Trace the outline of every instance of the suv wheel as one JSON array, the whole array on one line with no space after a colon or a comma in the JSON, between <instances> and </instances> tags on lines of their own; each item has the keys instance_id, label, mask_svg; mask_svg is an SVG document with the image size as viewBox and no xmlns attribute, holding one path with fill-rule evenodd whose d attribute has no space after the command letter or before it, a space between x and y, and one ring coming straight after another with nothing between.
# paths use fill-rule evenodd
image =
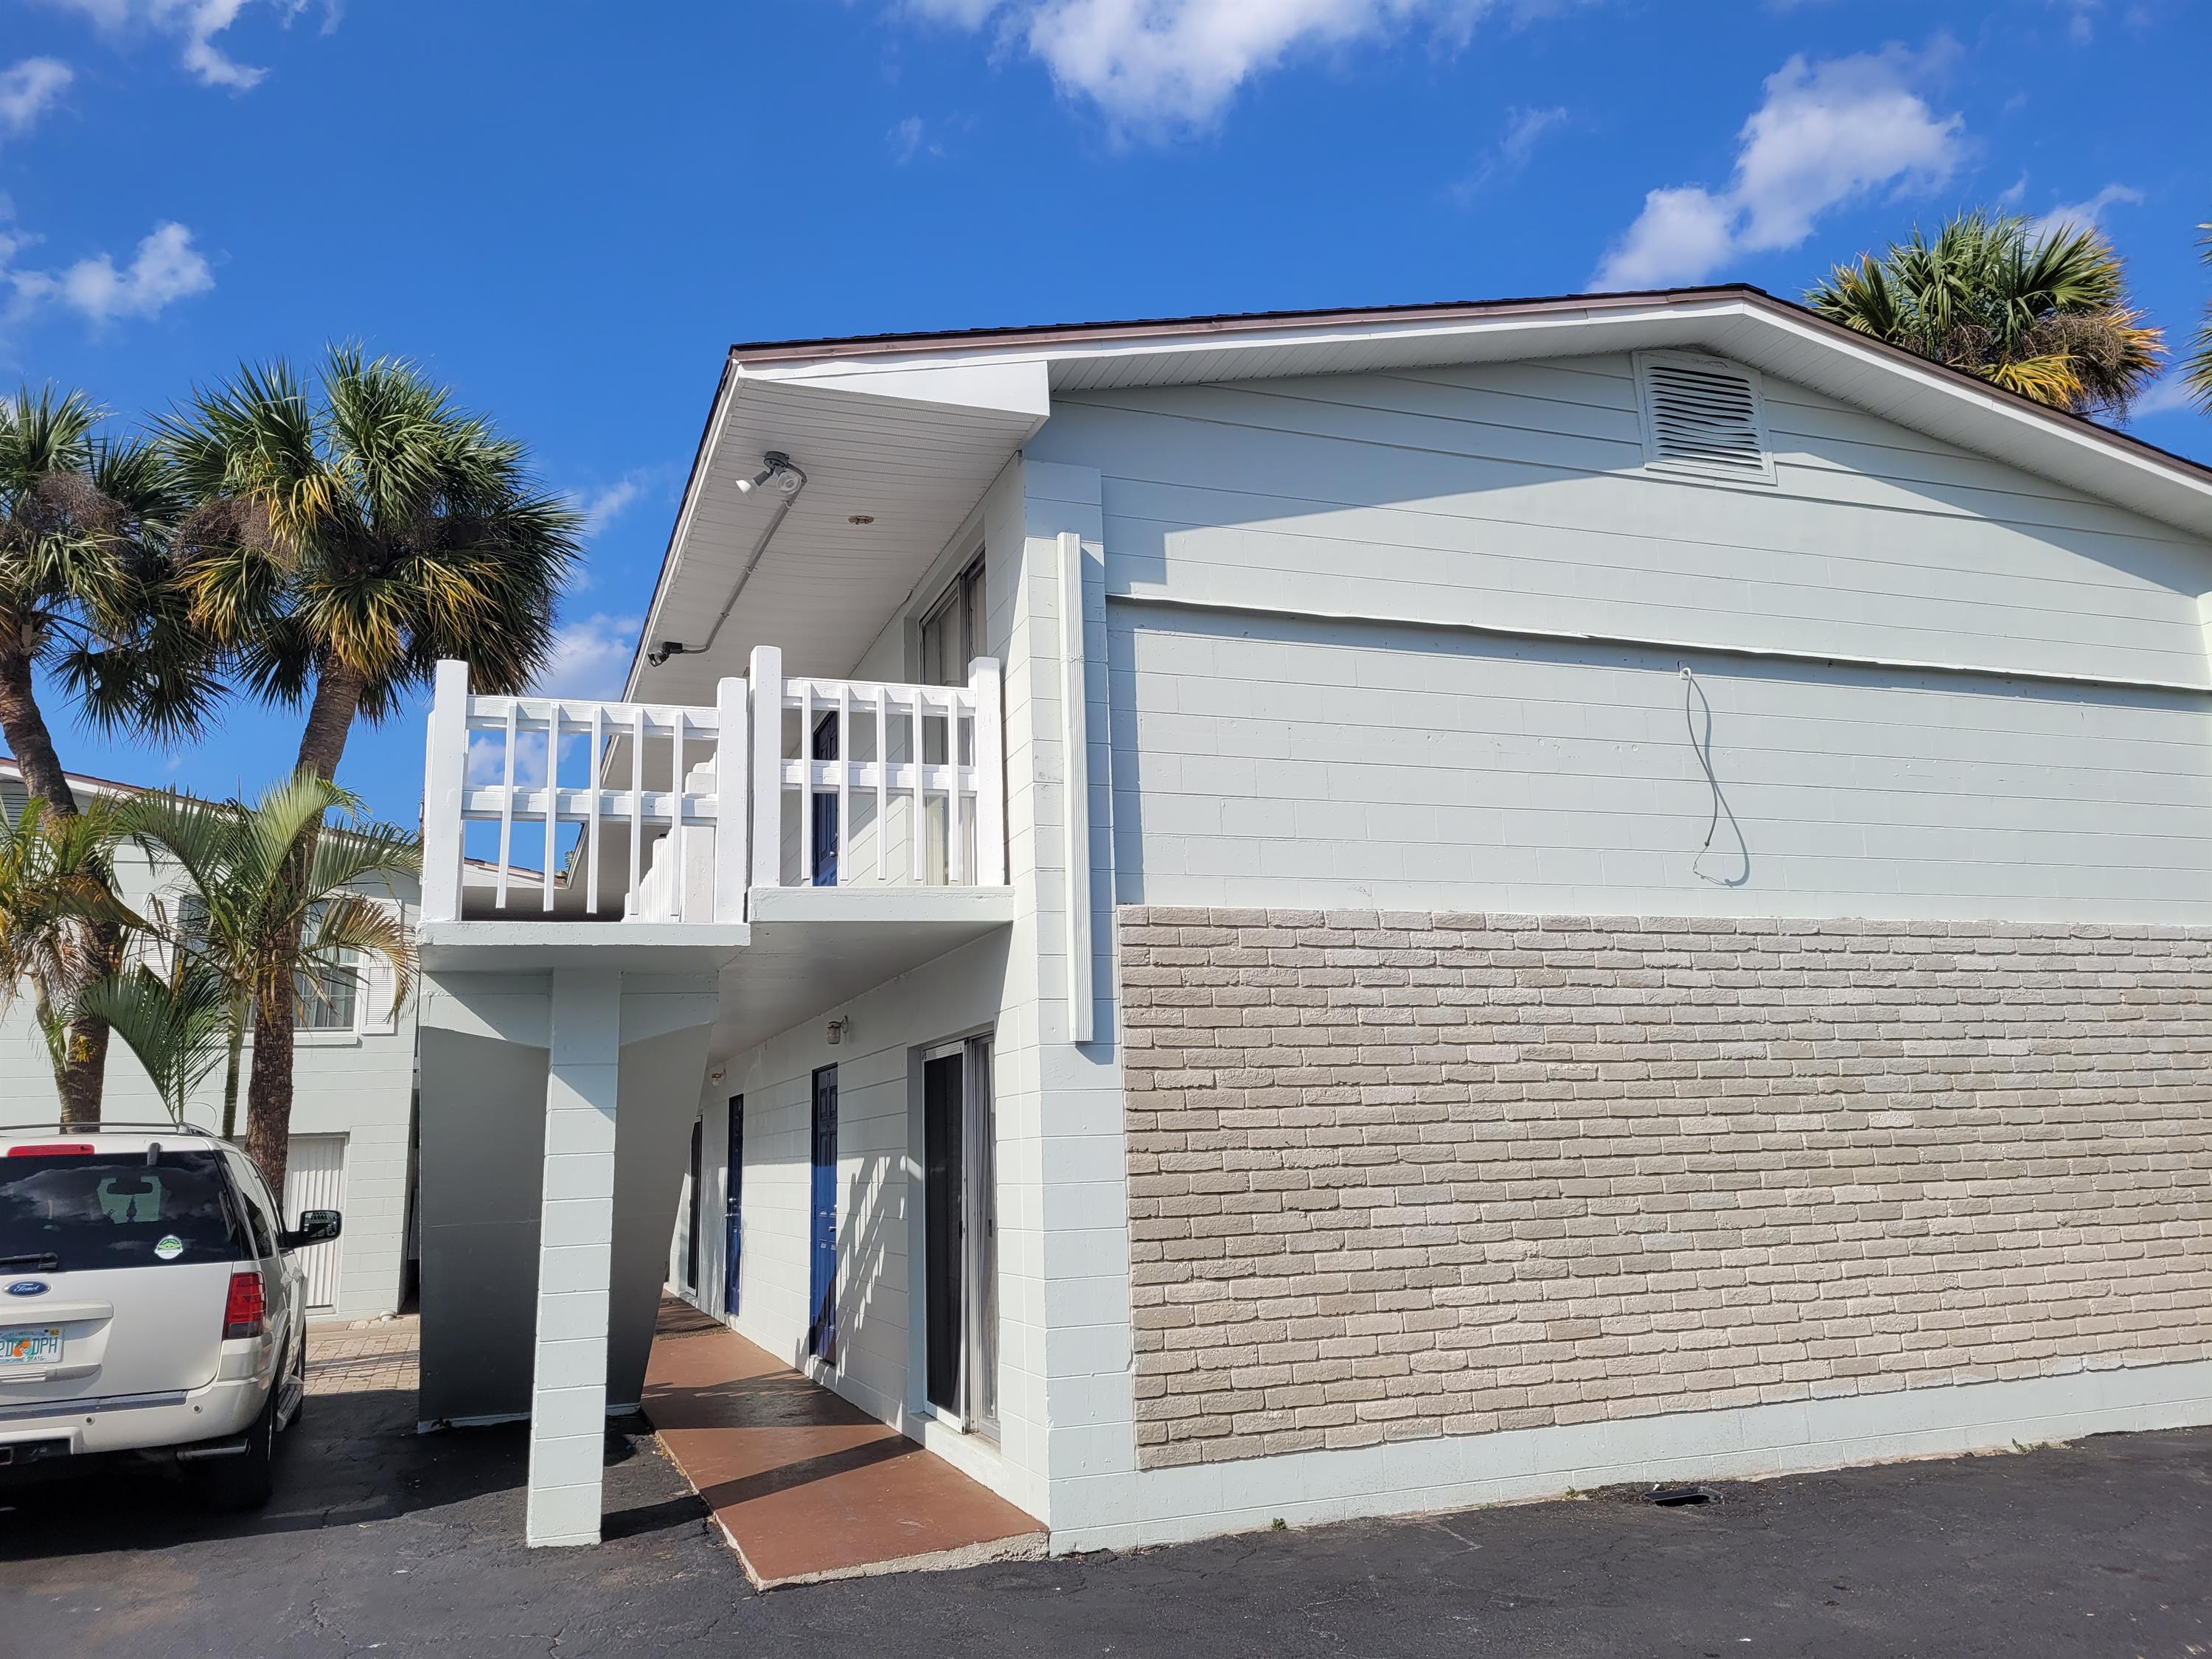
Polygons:
<instances>
[{"instance_id":1,"label":"suv wheel","mask_svg":"<svg viewBox=\"0 0 2212 1659\"><path fill-rule=\"evenodd\" d=\"M257 1509L268 1503L273 1490L273 1462L276 1424L277 1388L272 1386L262 1408L246 1431L244 1453L206 1460L194 1466L194 1474L203 1499L211 1508L226 1512Z\"/></svg>"},{"instance_id":2,"label":"suv wheel","mask_svg":"<svg viewBox=\"0 0 2212 1659\"><path fill-rule=\"evenodd\" d=\"M288 1431L297 1427L304 1417L306 1393L306 1343L301 1340L295 1342L287 1378L280 1384L276 1391L279 1395L289 1395L291 1401L289 1415L284 1418L281 1426Z\"/></svg>"}]
</instances>

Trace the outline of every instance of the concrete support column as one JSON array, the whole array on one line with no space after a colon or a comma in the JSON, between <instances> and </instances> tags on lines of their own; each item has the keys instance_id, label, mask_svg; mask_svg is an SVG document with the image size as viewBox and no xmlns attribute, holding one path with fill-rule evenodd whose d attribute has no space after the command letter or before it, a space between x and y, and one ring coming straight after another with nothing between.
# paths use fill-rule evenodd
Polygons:
<instances>
[{"instance_id":1,"label":"concrete support column","mask_svg":"<svg viewBox=\"0 0 2212 1659\"><path fill-rule=\"evenodd\" d=\"M622 975L618 971L559 969L551 976L543 1188L528 1477L526 1536L530 1547L595 1544L600 1538L602 1470L607 1392L610 1288L612 1269L617 1095L620 1075Z\"/></svg>"}]
</instances>

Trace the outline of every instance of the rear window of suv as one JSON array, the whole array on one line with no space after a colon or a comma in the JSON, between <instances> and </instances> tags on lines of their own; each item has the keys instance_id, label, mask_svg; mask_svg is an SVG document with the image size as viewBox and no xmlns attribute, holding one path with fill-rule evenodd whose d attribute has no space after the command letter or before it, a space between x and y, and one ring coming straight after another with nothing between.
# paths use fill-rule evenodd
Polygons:
<instances>
[{"instance_id":1,"label":"rear window of suv","mask_svg":"<svg viewBox=\"0 0 2212 1659\"><path fill-rule=\"evenodd\" d=\"M164 1152L152 1164L142 1152L58 1152L0 1157L0 1270L81 1271L238 1260L244 1236L237 1206L218 1152L185 1150Z\"/></svg>"}]
</instances>

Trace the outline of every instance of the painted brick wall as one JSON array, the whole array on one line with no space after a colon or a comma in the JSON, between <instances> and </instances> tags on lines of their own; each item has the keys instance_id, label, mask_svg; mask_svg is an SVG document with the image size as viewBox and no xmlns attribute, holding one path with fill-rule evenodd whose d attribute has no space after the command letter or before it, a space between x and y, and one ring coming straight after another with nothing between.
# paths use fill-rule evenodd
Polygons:
<instances>
[{"instance_id":1,"label":"painted brick wall","mask_svg":"<svg viewBox=\"0 0 2212 1659\"><path fill-rule=\"evenodd\" d=\"M1146 1467L2212 1356L2212 931L2057 924L1495 916L1139 908L1120 910L1139 1463Z\"/></svg>"}]
</instances>

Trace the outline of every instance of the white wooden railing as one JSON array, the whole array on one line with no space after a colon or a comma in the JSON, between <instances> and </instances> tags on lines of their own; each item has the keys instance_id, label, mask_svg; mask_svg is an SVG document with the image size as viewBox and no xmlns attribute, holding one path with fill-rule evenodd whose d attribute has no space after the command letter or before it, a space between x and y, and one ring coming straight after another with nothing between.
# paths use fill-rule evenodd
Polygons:
<instances>
[{"instance_id":1,"label":"white wooden railing","mask_svg":"<svg viewBox=\"0 0 2212 1659\"><path fill-rule=\"evenodd\" d=\"M756 647L750 660L754 754L752 886L816 885L819 867L828 863L840 885L1000 885L1005 878L1002 696L999 665L993 659L976 659L966 686L946 687L782 677L780 649ZM821 754L818 735L836 733L836 755Z\"/></svg>"},{"instance_id":2,"label":"white wooden railing","mask_svg":"<svg viewBox=\"0 0 2212 1659\"><path fill-rule=\"evenodd\" d=\"M996 886L1005 884L1002 696L998 663L979 658L965 686L939 687L784 677L777 648L755 649L748 679L722 679L712 708L471 694L465 663L439 664L427 734L422 919L432 923L472 916L596 919L618 906L623 921L735 922L748 918L750 889L818 885L817 875L847 886ZM603 876L602 844L612 835L626 851Z\"/></svg>"}]
</instances>

